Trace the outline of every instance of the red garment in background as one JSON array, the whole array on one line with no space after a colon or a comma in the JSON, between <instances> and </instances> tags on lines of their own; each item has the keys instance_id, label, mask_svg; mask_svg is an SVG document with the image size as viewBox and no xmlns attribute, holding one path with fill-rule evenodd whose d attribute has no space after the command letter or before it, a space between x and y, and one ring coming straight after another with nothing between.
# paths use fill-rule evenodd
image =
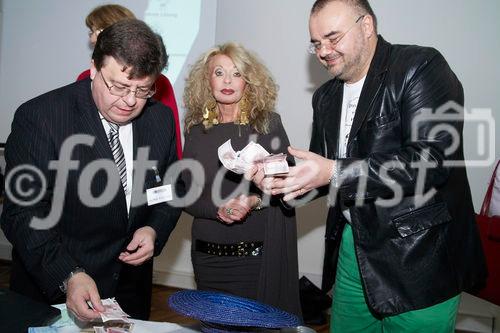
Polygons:
<instances>
[{"instance_id":1,"label":"red garment in background","mask_svg":"<svg viewBox=\"0 0 500 333\"><path fill-rule=\"evenodd\" d=\"M182 157L182 149L181 136L179 116L173 88L168 78L162 74L160 74L155 83L156 85L156 92L153 97L158 101L167 106L172 110L174 118L175 123L176 141L176 145L177 155L180 160ZM85 79L90 77L90 70L88 69L83 72L77 77L77 81Z\"/></svg>"},{"instance_id":2,"label":"red garment in background","mask_svg":"<svg viewBox=\"0 0 500 333\"><path fill-rule=\"evenodd\" d=\"M486 259L488 271L488 277L485 284L481 290L476 291L475 295L497 305L500 305L500 285L498 282L500 279L500 215L492 216L489 215L496 174L499 169L500 171L500 161L498 161L494 170L483 201L480 212L476 217L476 220L481 238L483 249Z\"/></svg>"}]
</instances>

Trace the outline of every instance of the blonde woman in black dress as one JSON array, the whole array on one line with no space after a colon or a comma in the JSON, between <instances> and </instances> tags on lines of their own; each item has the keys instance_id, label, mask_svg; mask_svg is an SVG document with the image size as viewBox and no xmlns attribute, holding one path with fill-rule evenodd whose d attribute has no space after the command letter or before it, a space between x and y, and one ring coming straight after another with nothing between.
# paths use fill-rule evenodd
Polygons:
<instances>
[{"instance_id":1,"label":"blonde woman in black dress","mask_svg":"<svg viewBox=\"0 0 500 333\"><path fill-rule=\"evenodd\" d=\"M192 261L198 289L224 292L254 299L273 305L300 316L298 285L297 243L295 211L283 207L277 198L262 197L262 193L240 175L225 169L219 161L217 148L231 138L232 147L237 151L242 149L251 141L258 143L271 153L285 153L289 142L279 115L274 111L277 94L277 86L265 66L250 52L237 43L227 43L208 50L194 65L188 77L184 97L186 107L184 159L195 159L203 165L205 178L197 177L188 172L183 173L183 180L189 189L192 185L202 193L197 201L184 209L194 217L192 232Z\"/></svg>"}]
</instances>

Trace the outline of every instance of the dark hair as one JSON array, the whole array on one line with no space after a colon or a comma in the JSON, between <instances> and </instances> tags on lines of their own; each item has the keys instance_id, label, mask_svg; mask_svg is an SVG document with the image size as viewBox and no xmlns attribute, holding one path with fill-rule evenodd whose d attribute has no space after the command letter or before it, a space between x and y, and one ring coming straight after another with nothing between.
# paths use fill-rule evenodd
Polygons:
<instances>
[{"instance_id":1,"label":"dark hair","mask_svg":"<svg viewBox=\"0 0 500 333\"><path fill-rule=\"evenodd\" d=\"M311 11L311 15L318 13L322 9L328 4L335 1L339 1L343 2L352 7L356 8L359 12L360 15L370 15L373 19L373 21L375 32L377 31L377 18L371 6L367 0L316 0L312 7Z\"/></svg>"},{"instance_id":2,"label":"dark hair","mask_svg":"<svg viewBox=\"0 0 500 333\"><path fill-rule=\"evenodd\" d=\"M111 56L120 64L124 66L122 70L125 71L129 66L131 70L129 78L142 78L148 76L157 77L166 66L168 59L163 41L160 36L152 31L143 21L135 19L128 19L117 22L105 29L99 34L92 56L96 70L101 70L105 56Z\"/></svg>"}]
</instances>

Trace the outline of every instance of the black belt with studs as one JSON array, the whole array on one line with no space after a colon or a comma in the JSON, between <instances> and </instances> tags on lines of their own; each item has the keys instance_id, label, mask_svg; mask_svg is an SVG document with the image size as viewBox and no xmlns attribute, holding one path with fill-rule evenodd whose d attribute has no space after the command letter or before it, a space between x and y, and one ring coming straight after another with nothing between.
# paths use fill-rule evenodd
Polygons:
<instances>
[{"instance_id":1,"label":"black belt with studs","mask_svg":"<svg viewBox=\"0 0 500 333\"><path fill-rule=\"evenodd\" d=\"M263 241L245 242L241 242L229 244L223 244L208 242L201 240L196 240L195 245L195 250L203 253L212 255L221 256L258 256L262 255L263 245Z\"/></svg>"}]
</instances>

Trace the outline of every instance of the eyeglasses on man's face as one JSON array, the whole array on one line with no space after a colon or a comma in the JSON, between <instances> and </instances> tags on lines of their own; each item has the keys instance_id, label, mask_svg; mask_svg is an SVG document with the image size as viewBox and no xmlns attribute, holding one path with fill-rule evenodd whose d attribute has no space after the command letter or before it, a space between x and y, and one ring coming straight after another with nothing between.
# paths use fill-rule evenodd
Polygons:
<instances>
[{"instance_id":1,"label":"eyeglasses on man's face","mask_svg":"<svg viewBox=\"0 0 500 333\"><path fill-rule=\"evenodd\" d=\"M317 42L311 42L308 47L308 52L312 54L315 54L320 51L324 47L331 49L335 48L336 46L349 31L359 22L366 16L364 15L360 15L356 20L345 32L341 33L336 36L332 38L329 38L323 43L319 41Z\"/></svg>"},{"instance_id":2,"label":"eyeglasses on man's face","mask_svg":"<svg viewBox=\"0 0 500 333\"><path fill-rule=\"evenodd\" d=\"M132 92L136 98L145 99L152 97L155 93L156 88L154 84L152 88L148 89L139 88L134 91L127 87L123 86L109 85L102 73L102 71L99 71L99 72L104 83L107 88L112 95L116 96L123 97L127 96Z\"/></svg>"}]
</instances>

